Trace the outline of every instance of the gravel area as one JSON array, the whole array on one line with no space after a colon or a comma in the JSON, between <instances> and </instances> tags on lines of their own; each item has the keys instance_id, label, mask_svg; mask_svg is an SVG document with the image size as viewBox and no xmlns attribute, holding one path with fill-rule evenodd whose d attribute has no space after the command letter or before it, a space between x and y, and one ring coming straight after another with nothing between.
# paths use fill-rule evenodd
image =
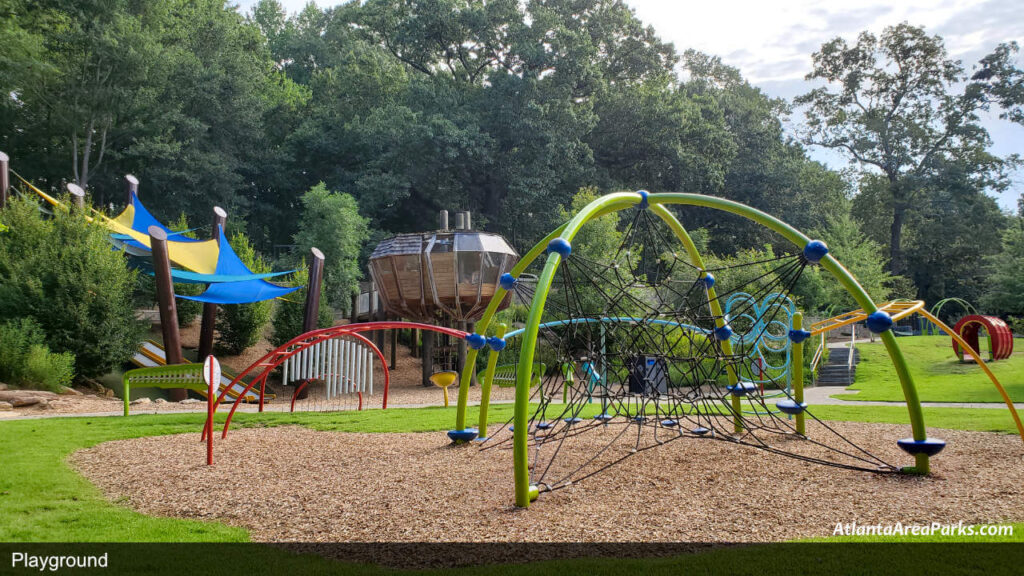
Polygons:
<instances>
[{"instance_id":1,"label":"gravel area","mask_svg":"<svg viewBox=\"0 0 1024 576\"><path fill-rule=\"evenodd\" d=\"M1024 520L1024 450L1017 436L946 430L929 431L950 444L933 462L934 475L923 477L833 469L707 438L683 439L637 454L604 472L560 491L544 494L528 511L513 508L510 450L481 450L475 445L451 446L443 433L367 434L320 432L298 427L264 429L238 429L216 444L216 466L205 466L205 448L196 434L144 438L105 443L72 455L71 464L100 487L111 500L123 499L145 514L220 521L250 529L253 540L279 542L382 542L485 541L514 542L761 542L830 535L838 522L925 524L936 522L982 523ZM906 426L834 422L834 428L891 463L912 463L895 445L895 439L908 435ZM605 445L604 432L593 432L566 446L566 458L580 458ZM788 451L813 450L807 442L784 440ZM824 430L812 422L810 436L824 438Z\"/></svg>"}]
</instances>

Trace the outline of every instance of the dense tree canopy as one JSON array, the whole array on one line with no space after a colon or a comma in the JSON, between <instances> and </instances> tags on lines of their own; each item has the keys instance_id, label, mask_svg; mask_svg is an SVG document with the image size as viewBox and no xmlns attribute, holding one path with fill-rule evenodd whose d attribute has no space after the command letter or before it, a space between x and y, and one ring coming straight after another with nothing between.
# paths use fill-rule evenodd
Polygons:
<instances>
[{"instance_id":1,"label":"dense tree canopy","mask_svg":"<svg viewBox=\"0 0 1024 576\"><path fill-rule=\"evenodd\" d=\"M96 205L119 207L123 173L140 176L142 197L159 219L207 223L214 204L229 210L232 229L246 232L256 250L294 265L312 244L328 253L326 285L331 303L344 310L371 243L387 234L430 229L438 209L471 210L475 226L504 234L522 252L557 225L579 190L592 194L627 189L700 192L735 199L784 218L799 229L833 233L884 287L892 283L876 271L878 245L922 297L980 297L989 268L977 263L998 250L1005 217L986 193L1005 185L1003 169L1014 160L992 156L977 114L993 106L1009 120L1021 122L1021 71L1015 66L1016 44L1002 44L971 72L948 57L940 39L906 24L877 36L865 33L853 45L837 38L814 55L811 78L827 83L799 100L809 114L804 143L786 134L790 104L767 95L713 55L675 49L618 0L369 0L323 9L312 3L291 15L275 0L260 0L247 15L221 0L110 0L102 2L0 0L1 147L21 174L52 190L73 179L87 188ZM792 249L771 233L743 219L699 209L677 210L689 230L703 229L709 251L725 259L737 253ZM855 181L808 158L806 143L840 148L870 170ZM873 243L866 249L850 231L832 230L837 226L860 228Z\"/></svg>"},{"instance_id":2,"label":"dense tree canopy","mask_svg":"<svg viewBox=\"0 0 1024 576\"><path fill-rule=\"evenodd\" d=\"M887 186L890 265L895 274L905 272L908 263L902 235L908 218L927 203L927 199L943 188L941 179L954 164L960 178L968 180L974 193L1004 188L1006 161L989 153L990 138L978 115L991 104L993 87L1003 89L1002 83L993 84L971 77L959 61L949 58L941 37L928 35L924 29L904 23L885 29L879 37L864 31L852 45L840 37L828 42L813 57L814 67L807 80L824 80L827 84L799 97L796 102L807 107L805 142L841 151L869 172L883 175ZM1005 65L1015 46L1005 45L984 61ZM1013 94L995 97L1012 106ZM1002 71L1004 77L1012 75L1009 71Z\"/></svg>"}]
</instances>

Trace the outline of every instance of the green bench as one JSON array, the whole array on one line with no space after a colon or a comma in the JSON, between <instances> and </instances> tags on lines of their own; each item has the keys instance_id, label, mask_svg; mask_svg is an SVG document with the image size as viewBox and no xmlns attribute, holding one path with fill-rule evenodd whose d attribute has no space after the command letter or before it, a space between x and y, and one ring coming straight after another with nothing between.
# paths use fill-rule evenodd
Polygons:
<instances>
[{"instance_id":1,"label":"green bench","mask_svg":"<svg viewBox=\"0 0 1024 576\"><path fill-rule=\"evenodd\" d=\"M493 379L493 383L500 387L506 388L515 386L517 364L508 364L504 365L496 366ZM542 377L546 370L546 365L543 363L535 362L530 386L535 388L540 382ZM477 378L479 382L483 382L486 370L477 373Z\"/></svg>"},{"instance_id":2,"label":"green bench","mask_svg":"<svg viewBox=\"0 0 1024 576\"><path fill-rule=\"evenodd\" d=\"M182 388L199 392L205 396L208 388L203 378L203 364L178 364L135 369L124 372L123 381L124 416L129 416L130 392L132 386L147 388Z\"/></svg>"}]
</instances>

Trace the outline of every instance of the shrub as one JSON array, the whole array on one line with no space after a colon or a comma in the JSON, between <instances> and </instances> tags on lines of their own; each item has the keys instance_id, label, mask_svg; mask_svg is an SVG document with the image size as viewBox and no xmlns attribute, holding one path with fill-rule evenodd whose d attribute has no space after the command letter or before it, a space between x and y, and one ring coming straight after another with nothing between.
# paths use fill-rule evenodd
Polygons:
<instances>
[{"instance_id":1,"label":"shrub","mask_svg":"<svg viewBox=\"0 0 1024 576\"><path fill-rule=\"evenodd\" d=\"M72 382L75 357L69 353L52 353L45 344L45 336L39 325L29 317L0 323L0 379L16 387L42 389L57 392Z\"/></svg>"},{"instance_id":2,"label":"shrub","mask_svg":"<svg viewBox=\"0 0 1024 576\"><path fill-rule=\"evenodd\" d=\"M51 351L71 353L74 357L75 373L82 377L97 377L127 361L138 348L143 334L142 324L133 316L132 295L136 274L128 268L122 253L111 249L107 230L87 220L81 211L55 210L52 218L44 218L31 198L12 199L0 215L0 220L10 229L0 235L0 321L30 317L42 328L46 345Z\"/></svg>"},{"instance_id":3,"label":"shrub","mask_svg":"<svg viewBox=\"0 0 1024 576\"><path fill-rule=\"evenodd\" d=\"M284 344L302 333L302 329L307 288L305 287L288 295L287 300L283 299L276 302L273 313L271 342L275 347ZM321 297L317 324L317 328L323 328L330 327L333 323L333 313L326 299ZM306 286L308 282L308 271L304 259L300 269L290 277L290 283Z\"/></svg>"},{"instance_id":4,"label":"shrub","mask_svg":"<svg viewBox=\"0 0 1024 576\"><path fill-rule=\"evenodd\" d=\"M359 214L358 205L352 196L328 191L325 185L321 182L305 193L301 199L303 207L299 231L293 238L301 254L307 254L312 247L317 247L325 255L324 286L323 296L331 305L347 314L351 306L350 296L358 290L358 282L362 275L359 259L362 246L368 237L367 220Z\"/></svg>"},{"instance_id":5,"label":"shrub","mask_svg":"<svg viewBox=\"0 0 1024 576\"><path fill-rule=\"evenodd\" d=\"M270 318L272 304L271 300L256 303L223 305L219 307L216 325L218 336L215 346L219 354L237 355L258 342ZM254 249L244 233L238 232L231 237L230 244L240 259L244 263L256 274L270 272L270 267L266 262Z\"/></svg>"}]
</instances>

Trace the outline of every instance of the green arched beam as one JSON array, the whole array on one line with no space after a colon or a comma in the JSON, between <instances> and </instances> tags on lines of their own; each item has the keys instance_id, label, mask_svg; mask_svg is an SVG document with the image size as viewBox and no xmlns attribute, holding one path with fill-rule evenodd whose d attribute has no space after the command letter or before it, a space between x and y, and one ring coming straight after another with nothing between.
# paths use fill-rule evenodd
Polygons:
<instances>
[{"instance_id":1,"label":"green arched beam","mask_svg":"<svg viewBox=\"0 0 1024 576\"><path fill-rule=\"evenodd\" d=\"M528 412L530 373L541 319L551 285L561 257L555 253L549 253L537 286L526 324L517 371L514 418L515 425L513 442L516 506L527 507L530 501L528 462ZM682 225L664 206L672 204L697 206L720 210L744 217L776 232L801 249L811 239L787 224L757 209L727 199L687 193L661 193L648 195L649 208L663 219L687 250L694 265L703 268L702 259ZM642 202L639 193L614 193L595 200L566 223L547 236L524 256L511 273L517 277L534 260L542 254L551 240L560 237L570 242L584 225L592 219L633 206ZM920 441L927 437L919 399L904 358L891 331L880 334L899 377L909 411L913 438ZM856 280L830 253L820 261L821 267L831 273L866 312L875 312L877 307ZM456 428L463 429L465 424L465 408L470 374L467 369L462 375ZM505 292L499 289L477 326L480 332L484 333ZM924 474L929 472L929 457L918 453L913 471ZM473 366L476 356L474 350L467 359L467 366ZM721 308L713 313L721 319ZM715 304L714 295L708 294Z\"/></svg>"}]
</instances>

